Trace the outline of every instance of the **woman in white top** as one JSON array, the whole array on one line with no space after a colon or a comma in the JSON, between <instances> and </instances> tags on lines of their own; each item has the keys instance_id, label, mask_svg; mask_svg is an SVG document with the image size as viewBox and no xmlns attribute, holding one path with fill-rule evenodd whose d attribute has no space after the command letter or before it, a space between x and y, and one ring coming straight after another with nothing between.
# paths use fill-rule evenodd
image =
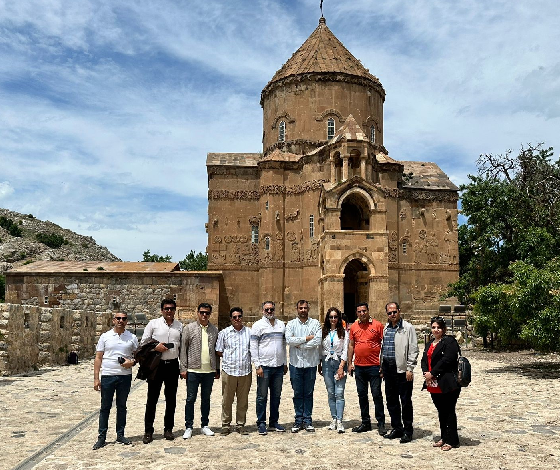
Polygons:
<instances>
[{"instance_id":1,"label":"woman in white top","mask_svg":"<svg viewBox=\"0 0 560 470\"><path fill-rule=\"evenodd\" d=\"M348 340L348 334L343 326L341 312L335 307L330 307L327 312L322 331L322 361L319 365L318 371L323 376L328 394L328 401L332 419L329 429L336 430L340 433L344 433L344 427L342 422L345 402L344 397L344 392L346 381L346 371Z\"/></svg>"}]
</instances>

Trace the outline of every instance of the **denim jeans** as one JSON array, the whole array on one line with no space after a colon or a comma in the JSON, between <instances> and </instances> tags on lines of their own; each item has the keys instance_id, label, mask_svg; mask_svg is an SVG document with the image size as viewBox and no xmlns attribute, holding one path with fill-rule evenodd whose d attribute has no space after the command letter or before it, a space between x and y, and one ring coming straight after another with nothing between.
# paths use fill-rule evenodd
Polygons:
<instances>
[{"instance_id":1,"label":"denim jeans","mask_svg":"<svg viewBox=\"0 0 560 470\"><path fill-rule=\"evenodd\" d=\"M164 426L164 430L172 431L174 426L174 420L179 373L179 361L177 359L168 361L160 361L156 375L153 380L147 379L148 386L146 407L145 410L145 433L154 433L153 425L155 418L157 405L162 385L164 385L165 405Z\"/></svg>"},{"instance_id":2,"label":"denim jeans","mask_svg":"<svg viewBox=\"0 0 560 470\"><path fill-rule=\"evenodd\" d=\"M355 366L355 375L356 385L361 413L361 419L364 424L371 424L369 409L368 384L371 389L372 396L375 409L375 416L378 427L386 424L385 420L383 399L381 389L381 378L379 372L379 366Z\"/></svg>"},{"instance_id":3,"label":"denim jeans","mask_svg":"<svg viewBox=\"0 0 560 470\"><path fill-rule=\"evenodd\" d=\"M201 396L201 426L203 427L209 425L210 397L215 377L215 372L206 373L188 372L187 375L187 394L185 408L185 427L192 429L194 418L194 404L196 401L199 386L200 386Z\"/></svg>"},{"instance_id":4,"label":"denim jeans","mask_svg":"<svg viewBox=\"0 0 560 470\"><path fill-rule=\"evenodd\" d=\"M290 364L289 366L290 374L290 380L293 389L294 395L293 399L295 415L295 424L307 426L312 424L313 399L313 394L316 377L316 367L297 368Z\"/></svg>"},{"instance_id":5,"label":"denim jeans","mask_svg":"<svg viewBox=\"0 0 560 470\"><path fill-rule=\"evenodd\" d=\"M98 437L104 440L107 434L109 417L114 395L116 394L116 430L117 436L124 436L124 432L126 423L126 416L127 410L126 405L127 399L131 386L132 374L127 375L105 376L101 376L101 407L99 417L99 422Z\"/></svg>"},{"instance_id":6,"label":"denim jeans","mask_svg":"<svg viewBox=\"0 0 560 470\"><path fill-rule=\"evenodd\" d=\"M264 377L257 377L257 389L256 404L257 424L266 423L266 410L268 390L270 388L270 409L269 424L272 425L278 423L279 415L279 407L283 381L284 365L275 367L262 366Z\"/></svg>"},{"instance_id":7,"label":"denim jeans","mask_svg":"<svg viewBox=\"0 0 560 470\"><path fill-rule=\"evenodd\" d=\"M328 403L332 419L336 419L342 421L343 417L345 403L344 394L346 380L346 376L338 380L335 380L334 375L338 369L340 364L340 359L336 360L330 358L327 362L323 357L322 362L322 371L328 395ZM346 372L346 367L344 369Z\"/></svg>"},{"instance_id":8,"label":"denim jeans","mask_svg":"<svg viewBox=\"0 0 560 470\"><path fill-rule=\"evenodd\" d=\"M389 361L383 361L383 372L385 383L385 393L387 405L387 409L391 418L391 427L399 431L403 431L412 437L413 431L413 408L412 401L413 381L407 381L405 372L401 373L397 373L396 363Z\"/></svg>"}]
</instances>

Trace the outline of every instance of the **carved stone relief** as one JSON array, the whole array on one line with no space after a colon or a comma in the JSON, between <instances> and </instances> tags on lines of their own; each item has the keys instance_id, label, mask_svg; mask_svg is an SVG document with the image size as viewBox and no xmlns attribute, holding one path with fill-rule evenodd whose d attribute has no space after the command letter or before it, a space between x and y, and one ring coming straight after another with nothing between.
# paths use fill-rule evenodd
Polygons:
<instances>
[{"instance_id":1,"label":"carved stone relief","mask_svg":"<svg viewBox=\"0 0 560 470\"><path fill-rule=\"evenodd\" d=\"M262 195L269 194L273 195L277 194L298 195L310 191L321 190L324 183L328 183L330 181L321 179L322 180L314 180L305 182L301 184L292 186L278 185L264 185L260 187L258 191L247 191L241 190L237 191L223 190L209 190L208 196L209 200L258 200Z\"/></svg>"},{"instance_id":2,"label":"carved stone relief","mask_svg":"<svg viewBox=\"0 0 560 470\"><path fill-rule=\"evenodd\" d=\"M297 239L296 234L294 231L288 231L286 235L287 240L291 242L293 242Z\"/></svg>"},{"instance_id":3,"label":"carved stone relief","mask_svg":"<svg viewBox=\"0 0 560 470\"><path fill-rule=\"evenodd\" d=\"M287 214L285 217L285 220L288 221L292 221L296 220L299 216L299 210L298 208L295 212Z\"/></svg>"},{"instance_id":4,"label":"carved stone relief","mask_svg":"<svg viewBox=\"0 0 560 470\"><path fill-rule=\"evenodd\" d=\"M405 219L406 219L407 215L407 212L405 208L401 209L401 210L399 215L401 220L401 221Z\"/></svg>"}]
</instances>

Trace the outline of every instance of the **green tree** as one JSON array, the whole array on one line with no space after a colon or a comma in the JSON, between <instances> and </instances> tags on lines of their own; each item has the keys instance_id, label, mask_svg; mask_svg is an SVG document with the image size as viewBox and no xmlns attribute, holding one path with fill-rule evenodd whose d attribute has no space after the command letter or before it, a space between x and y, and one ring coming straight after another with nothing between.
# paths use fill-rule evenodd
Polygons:
<instances>
[{"instance_id":1,"label":"green tree","mask_svg":"<svg viewBox=\"0 0 560 470\"><path fill-rule=\"evenodd\" d=\"M183 261L179 261L179 264L182 270L193 271L203 271L207 270L208 263L208 259L207 255L201 252L195 253L192 249L185 257Z\"/></svg>"},{"instance_id":2,"label":"green tree","mask_svg":"<svg viewBox=\"0 0 560 470\"><path fill-rule=\"evenodd\" d=\"M63 245L69 244L68 240L67 240L61 235L54 233L50 232L48 233L44 232L40 232L36 234L36 239L40 242L46 245L51 248L59 248Z\"/></svg>"},{"instance_id":3,"label":"green tree","mask_svg":"<svg viewBox=\"0 0 560 470\"><path fill-rule=\"evenodd\" d=\"M151 254L150 250L146 250L143 254L143 262L172 262L171 256L169 255L162 256L155 254Z\"/></svg>"}]
</instances>

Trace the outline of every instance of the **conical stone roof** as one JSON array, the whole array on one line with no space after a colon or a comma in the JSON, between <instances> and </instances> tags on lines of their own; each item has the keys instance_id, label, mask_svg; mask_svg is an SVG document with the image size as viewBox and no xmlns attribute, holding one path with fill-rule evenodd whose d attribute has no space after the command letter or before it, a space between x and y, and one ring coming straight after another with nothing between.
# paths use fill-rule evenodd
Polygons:
<instances>
[{"instance_id":1,"label":"conical stone roof","mask_svg":"<svg viewBox=\"0 0 560 470\"><path fill-rule=\"evenodd\" d=\"M321 16L318 26L303 44L282 67L278 70L270 81L265 87L261 95L261 101L276 86L287 81L315 74L342 74L360 79L379 89L384 97L384 90L378 78L373 75L346 48L336 37L327 26L325 18Z\"/></svg>"}]
</instances>

